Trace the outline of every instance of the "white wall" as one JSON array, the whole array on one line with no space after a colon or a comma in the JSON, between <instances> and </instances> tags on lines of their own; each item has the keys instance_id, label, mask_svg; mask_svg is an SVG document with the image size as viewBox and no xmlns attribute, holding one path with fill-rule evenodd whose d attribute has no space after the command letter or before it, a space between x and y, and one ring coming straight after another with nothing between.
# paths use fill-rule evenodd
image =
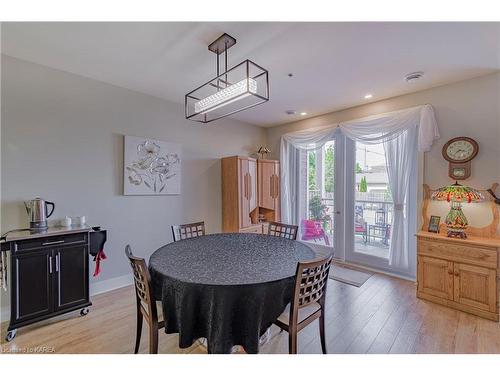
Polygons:
<instances>
[{"instance_id":1,"label":"white wall","mask_svg":"<svg viewBox=\"0 0 500 375\"><path fill-rule=\"evenodd\" d=\"M39 196L56 203L54 218L79 215L86 215L91 225L99 225L108 230L108 241L105 248L108 258L103 264L103 272L96 281L106 280L116 284L122 281L122 276L130 273L124 254L124 247L129 242L137 255L148 258L153 251L171 240L170 224L205 219L208 232L221 231L221 207L220 158L224 156L253 153L265 140L265 131L258 127L233 120L222 120L206 125L185 120L183 106L139 93L2 55L2 137L1 141L2 193L1 209L2 219L2 231L27 226L28 220L22 201ZM143 136L183 144L182 194L178 196L122 196L123 152L123 135ZM2 294L2 307L6 306L6 295Z\"/></svg>"},{"instance_id":2,"label":"white wall","mask_svg":"<svg viewBox=\"0 0 500 375\"><path fill-rule=\"evenodd\" d=\"M452 182L448 175L448 162L442 157L441 152L443 145L450 139L457 136L468 136L477 140L481 149L478 155L472 162L472 176L463 183L481 189L489 188L493 182L500 182L500 73L493 74L388 99L356 107L270 128L267 131L267 142L273 152L272 158L279 158L279 144L281 135L288 132L319 126L323 126L353 119L428 103L433 105L441 135L440 139L435 142L430 152L424 154L423 182L427 184L432 188L437 188ZM481 226L486 225L490 222L492 217L491 212L486 204L466 205L464 210L473 226ZM442 216L446 214L447 207L435 207Z\"/></svg>"}]
</instances>

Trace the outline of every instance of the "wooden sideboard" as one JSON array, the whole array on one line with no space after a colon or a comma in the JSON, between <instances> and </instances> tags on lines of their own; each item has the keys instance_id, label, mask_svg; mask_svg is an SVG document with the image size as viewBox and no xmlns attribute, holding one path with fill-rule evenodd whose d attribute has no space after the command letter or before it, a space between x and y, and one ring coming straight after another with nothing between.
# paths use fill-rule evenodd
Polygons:
<instances>
[{"instance_id":1,"label":"wooden sideboard","mask_svg":"<svg viewBox=\"0 0 500 375\"><path fill-rule=\"evenodd\" d=\"M266 229L266 224L259 222L259 216L263 217L265 222L270 221L280 221L280 192L279 161L273 160L257 160L253 158L241 156L224 157L221 161L222 191L222 227L224 232L264 233Z\"/></svg>"},{"instance_id":2,"label":"wooden sideboard","mask_svg":"<svg viewBox=\"0 0 500 375\"><path fill-rule=\"evenodd\" d=\"M424 231L420 231L417 235L417 297L496 321L499 321L499 309L500 291L499 287L500 263L500 239L470 236L466 239L449 238L442 234L437 234Z\"/></svg>"}]
</instances>

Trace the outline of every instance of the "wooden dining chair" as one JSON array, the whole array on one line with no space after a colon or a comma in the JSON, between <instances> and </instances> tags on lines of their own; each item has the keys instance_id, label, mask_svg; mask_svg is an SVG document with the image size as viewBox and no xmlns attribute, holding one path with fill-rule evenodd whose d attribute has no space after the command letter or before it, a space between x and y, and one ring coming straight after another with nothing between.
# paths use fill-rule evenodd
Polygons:
<instances>
[{"instance_id":1,"label":"wooden dining chair","mask_svg":"<svg viewBox=\"0 0 500 375\"><path fill-rule=\"evenodd\" d=\"M192 223L177 225L171 225L173 237L174 242L176 242L184 239L197 237L205 235L205 225L204 221Z\"/></svg>"},{"instance_id":2,"label":"wooden dining chair","mask_svg":"<svg viewBox=\"0 0 500 375\"><path fill-rule=\"evenodd\" d=\"M277 222L269 222L269 224L268 235L277 237L288 238L286 239L296 240L297 237L298 227L297 225L293 225L285 224Z\"/></svg>"},{"instance_id":3,"label":"wooden dining chair","mask_svg":"<svg viewBox=\"0 0 500 375\"><path fill-rule=\"evenodd\" d=\"M331 255L329 257L319 260L298 263L297 268L294 293L291 302L287 307L285 311L278 319L275 323L279 328L288 332L289 338L289 354L297 354L297 337L299 332L313 321L319 318L320 339L323 354L326 354L325 327L325 302L328 277L332 260Z\"/></svg>"},{"instance_id":4,"label":"wooden dining chair","mask_svg":"<svg viewBox=\"0 0 500 375\"><path fill-rule=\"evenodd\" d=\"M151 277L145 259L136 257L132 253L130 245L126 245L125 253L130 263L133 273L136 298L137 318L137 324L136 339L134 353L137 354L139 349L140 344L143 320L145 320L149 328L149 354L157 354L158 350L158 330L165 326L165 321L158 321L156 301L153 295L151 284Z\"/></svg>"}]
</instances>

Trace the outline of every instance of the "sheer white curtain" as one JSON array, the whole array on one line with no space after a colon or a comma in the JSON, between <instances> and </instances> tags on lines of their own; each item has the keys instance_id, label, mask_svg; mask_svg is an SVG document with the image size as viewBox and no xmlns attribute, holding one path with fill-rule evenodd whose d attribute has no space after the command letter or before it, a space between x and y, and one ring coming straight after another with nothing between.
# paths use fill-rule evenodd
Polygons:
<instances>
[{"instance_id":1,"label":"sheer white curtain","mask_svg":"<svg viewBox=\"0 0 500 375\"><path fill-rule=\"evenodd\" d=\"M405 219L405 206L410 181L410 177L416 163L416 157L417 127L410 127L397 137L392 139L387 140L383 143L385 152L385 156L388 176L388 180L394 204L394 211L391 226L391 236L389 254L389 265L404 270L408 269L409 262L408 241L408 226Z\"/></svg>"},{"instance_id":2,"label":"sheer white curtain","mask_svg":"<svg viewBox=\"0 0 500 375\"><path fill-rule=\"evenodd\" d=\"M408 248L404 233L405 224L400 204L404 204L409 178L405 173L409 173L416 158L414 154L415 142L419 151L429 151L434 140L439 138L439 133L432 106L425 105L382 114L323 127L288 133L281 137L281 162L282 220L288 223L299 224L297 207L300 199L297 195L298 178L297 155L298 150L314 150L323 147L326 142L334 139L336 131L340 131L347 137L355 141L367 144L374 144L383 143L387 153L392 154L391 163L388 167L389 183L393 196L394 202L398 204L393 220L393 228L398 230L393 232L391 241L390 258L391 264L400 268L408 268Z\"/></svg>"}]
</instances>

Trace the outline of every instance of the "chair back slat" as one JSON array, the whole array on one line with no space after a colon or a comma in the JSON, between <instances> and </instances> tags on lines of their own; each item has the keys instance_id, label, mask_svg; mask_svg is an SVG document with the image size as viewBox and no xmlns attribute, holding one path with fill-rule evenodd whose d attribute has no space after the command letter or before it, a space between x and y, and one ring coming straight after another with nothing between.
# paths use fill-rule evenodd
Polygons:
<instances>
[{"instance_id":1,"label":"chair back slat","mask_svg":"<svg viewBox=\"0 0 500 375\"><path fill-rule=\"evenodd\" d=\"M172 231L174 243L175 242L185 239L199 237L205 235L205 225L204 220L200 222L192 223L177 225L172 225Z\"/></svg>"},{"instance_id":2,"label":"chair back slat","mask_svg":"<svg viewBox=\"0 0 500 375\"><path fill-rule=\"evenodd\" d=\"M278 237L290 239L295 241L297 237L298 227L297 225L293 225L285 224L277 222L270 222L269 224L268 235Z\"/></svg>"},{"instance_id":3,"label":"chair back slat","mask_svg":"<svg viewBox=\"0 0 500 375\"><path fill-rule=\"evenodd\" d=\"M292 307L296 312L298 308L304 307L315 302L322 303L325 296L332 258L331 256L320 260L309 262L299 262L297 268L295 289L292 303L294 303Z\"/></svg>"},{"instance_id":4,"label":"chair back slat","mask_svg":"<svg viewBox=\"0 0 500 375\"><path fill-rule=\"evenodd\" d=\"M153 295L151 284L151 278L145 259L136 257L132 253L130 245L127 245L125 249L125 253L128 259L132 269L136 296L138 307L142 306L142 310L148 320L153 319L157 320L156 302Z\"/></svg>"}]
</instances>

